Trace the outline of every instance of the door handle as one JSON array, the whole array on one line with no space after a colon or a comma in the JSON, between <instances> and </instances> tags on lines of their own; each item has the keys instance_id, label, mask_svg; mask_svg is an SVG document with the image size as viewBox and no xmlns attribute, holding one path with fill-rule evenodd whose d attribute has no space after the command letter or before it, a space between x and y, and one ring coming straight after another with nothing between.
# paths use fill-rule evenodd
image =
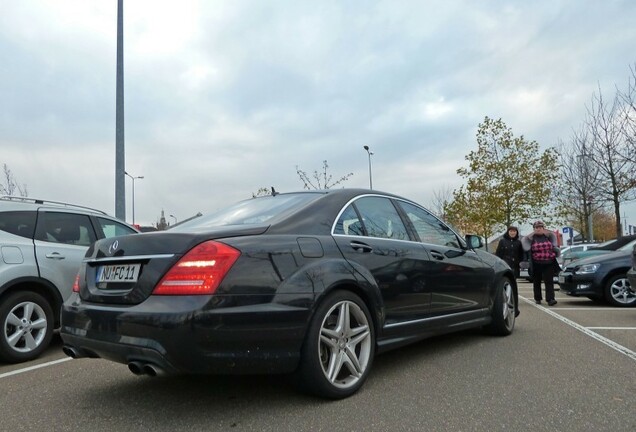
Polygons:
<instances>
[{"instance_id":1,"label":"door handle","mask_svg":"<svg viewBox=\"0 0 636 432\"><path fill-rule=\"evenodd\" d=\"M60 254L59 252L51 252L53 253L45 254L46 258L58 260L62 260L65 259L65 256Z\"/></svg>"},{"instance_id":2,"label":"door handle","mask_svg":"<svg viewBox=\"0 0 636 432\"><path fill-rule=\"evenodd\" d=\"M430 251L431 256L436 259L439 260L444 260L444 255L436 251Z\"/></svg>"},{"instance_id":3,"label":"door handle","mask_svg":"<svg viewBox=\"0 0 636 432\"><path fill-rule=\"evenodd\" d=\"M350 241L350 246L355 250L359 252L365 253L369 253L372 252L373 248L369 245L361 242L355 241Z\"/></svg>"}]
</instances>

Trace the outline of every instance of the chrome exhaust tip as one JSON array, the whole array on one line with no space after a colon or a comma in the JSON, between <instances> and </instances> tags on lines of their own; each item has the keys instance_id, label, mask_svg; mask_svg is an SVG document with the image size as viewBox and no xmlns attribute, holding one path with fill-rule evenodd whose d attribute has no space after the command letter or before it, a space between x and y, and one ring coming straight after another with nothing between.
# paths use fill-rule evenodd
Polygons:
<instances>
[{"instance_id":1,"label":"chrome exhaust tip","mask_svg":"<svg viewBox=\"0 0 636 432\"><path fill-rule=\"evenodd\" d=\"M127 366L128 366L129 370L135 375L143 375L147 372L144 371L144 366L143 364L139 362L133 361L134 362L129 362Z\"/></svg>"},{"instance_id":2,"label":"chrome exhaust tip","mask_svg":"<svg viewBox=\"0 0 636 432\"><path fill-rule=\"evenodd\" d=\"M155 365L149 363L144 365L143 366L143 372L147 375L153 377L161 376L165 375L165 371Z\"/></svg>"},{"instance_id":3,"label":"chrome exhaust tip","mask_svg":"<svg viewBox=\"0 0 636 432\"><path fill-rule=\"evenodd\" d=\"M76 359L86 357L86 355L82 354L79 350L71 346L66 345L62 347L62 351L68 356L74 359Z\"/></svg>"}]
</instances>

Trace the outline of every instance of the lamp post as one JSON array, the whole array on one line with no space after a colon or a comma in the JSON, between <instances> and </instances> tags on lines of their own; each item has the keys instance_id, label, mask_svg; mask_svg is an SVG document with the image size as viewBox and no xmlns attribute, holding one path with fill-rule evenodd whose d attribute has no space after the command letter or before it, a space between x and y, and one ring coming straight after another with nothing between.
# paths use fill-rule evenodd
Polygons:
<instances>
[{"instance_id":1,"label":"lamp post","mask_svg":"<svg viewBox=\"0 0 636 432\"><path fill-rule=\"evenodd\" d=\"M145 177L143 176L133 176L127 172L125 171L124 170L125 175L131 178L132 180L132 220L133 226L135 223L135 180L138 179L142 179Z\"/></svg>"},{"instance_id":2,"label":"lamp post","mask_svg":"<svg viewBox=\"0 0 636 432\"><path fill-rule=\"evenodd\" d=\"M371 151L370 152L369 146L365 145L362 147L367 151L368 155L369 175L369 188L372 189L372 176L371 159L371 155L375 154Z\"/></svg>"},{"instance_id":3,"label":"lamp post","mask_svg":"<svg viewBox=\"0 0 636 432\"><path fill-rule=\"evenodd\" d=\"M174 218L174 222L176 226L177 223L177 219L174 215L170 214L169 217Z\"/></svg>"}]
</instances>

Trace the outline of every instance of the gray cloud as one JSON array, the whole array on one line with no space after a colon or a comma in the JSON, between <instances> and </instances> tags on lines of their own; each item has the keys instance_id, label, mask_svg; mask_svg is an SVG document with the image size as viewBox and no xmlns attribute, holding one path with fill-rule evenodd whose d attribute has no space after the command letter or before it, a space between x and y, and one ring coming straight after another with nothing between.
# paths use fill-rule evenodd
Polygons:
<instances>
[{"instance_id":1,"label":"gray cloud","mask_svg":"<svg viewBox=\"0 0 636 432\"><path fill-rule=\"evenodd\" d=\"M146 177L136 183L136 220L154 223L162 209L181 218L251 196L258 188L275 185L280 191L302 188L294 169L297 165L308 172L321 168L322 160L328 160L334 178L353 171L348 187L368 186L367 157L362 145L373 147L374 187L406 195L427 204L436 188L461 184L455 170L464 164L464 156L475 147L475 130L485 116L503 119L517 134L539 142L544 148L568 137L584 118L585 105L599 85L608 92L627 81L636 37L636 4L629 1L448 2L394 1L180 1L125 1L125 95L127 171ZM114 179L116 2L0 0L0 54L4 60L0 66L0 163L7 163L33 196L71 201L114 211ZM128 178L128 212L130 216L130 182Z\"/></svg>"}]
</instances>

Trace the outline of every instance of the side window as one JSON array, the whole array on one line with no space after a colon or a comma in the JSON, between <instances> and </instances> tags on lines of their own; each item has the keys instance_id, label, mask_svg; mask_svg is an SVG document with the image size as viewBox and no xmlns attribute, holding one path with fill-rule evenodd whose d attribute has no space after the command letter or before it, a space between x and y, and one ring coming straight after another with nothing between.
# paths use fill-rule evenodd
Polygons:
<instances>
[{"instance_id":1,"label":"side window","mask_svg":"<svg viewBox=\"0 0 636 432\"><path fill-rule=\"evenodd\" d=\"M354 235L359 236L364 236L364 233L362 225L353 206L349 205L341 215L338 221L334 230L334 234Z\"/></svg>"},{"instance_id":2,"label":"side window","mask_svg":"<svg viewBox=\"0 0 636 432\"><path fill-rule=\"evenodd\" d=\"M36 239L49 242L83 246L88 246L97 239L88 216L68 213L42 212L39 213L36 231Z\"/></svg>"},{"instance_id":3,"label":"side window","mask_svg":"<svg viewBox=\"0 0 636 432\"><path fill-rule=\"evenodd\" d=\"M36 211L9 211L7 212L0 212L0 230L16 235L32 239L34 234L36 221Z\"/></svg>"},{"instance_id":4,"label":"side window","mask_svg":"<svg viewBox=\"0 0 636 432\"><path fill-rule=\"evenodd\" d=\"M414 227L420 239L423 243L427 243L449 247L460 248L460 244L455 233L435 217L423 209L408 203L399 201L399 204L407 215Z\"/></svg>"},{"instance_id":5,"label":"side window","mask_svg":"<svg viewBox=\"0 0 636 432\"><path fill-rule=\"evenodd\" d=\"M98 221L104 234L105 238L108 238L123 235L127 235L132 234L137 232L125 225L115 221L99 217L98 216Z\"/></svg>"},{"instance_id":6,"label":"side window","mask_svg":"<svg viewBox=\"0 0 636 432\"><path fill-rule=\"evenodd\" d=\"M355 201L355 205L359 212L363 220L362 222L367 232L368 236L374 237L403 240L410 240L408 233L397 211L392 203L389 199L380 197L364 197Z\"/></svg>"}]
</instances>

